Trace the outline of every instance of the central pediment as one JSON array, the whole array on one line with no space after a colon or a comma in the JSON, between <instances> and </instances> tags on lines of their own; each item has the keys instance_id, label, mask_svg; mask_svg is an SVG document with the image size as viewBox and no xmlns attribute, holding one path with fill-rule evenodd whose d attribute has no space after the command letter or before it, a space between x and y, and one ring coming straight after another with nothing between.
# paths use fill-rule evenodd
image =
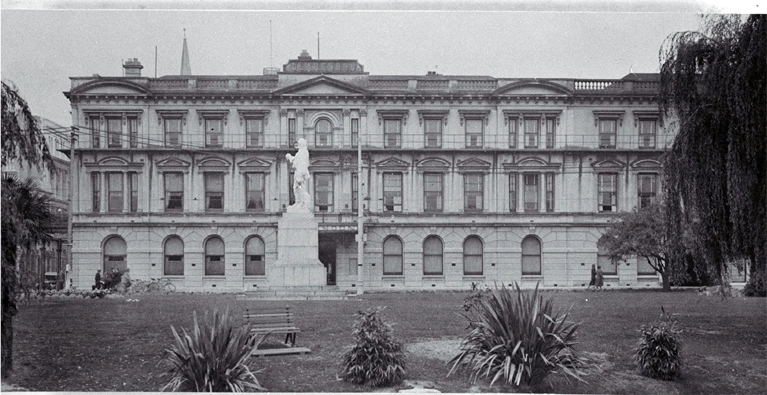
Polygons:
<instances>
[{"instance_id":1,"label":"central pediment","mask_svg":"<svg viewBox=\"0 0 767 395\"><path fill-rule=\"evenodd\" d=\"M299 95L328 96L348 95L363 96L369 94L367 90L348 83L324 76L320 76L309 80L285 87L274 92L275 95Z\"/></svg>"}]
</instances>

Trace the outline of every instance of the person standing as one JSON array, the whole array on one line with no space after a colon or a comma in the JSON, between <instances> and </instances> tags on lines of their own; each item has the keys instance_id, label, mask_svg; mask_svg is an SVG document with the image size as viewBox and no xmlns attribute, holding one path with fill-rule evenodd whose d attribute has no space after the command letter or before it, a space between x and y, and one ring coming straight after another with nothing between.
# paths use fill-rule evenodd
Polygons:
<instances>
[{"instance_id":1,"label":"person standing","mask_svg":"<svg viewBox=\"0 0 767 395\"><path fill-rule=\"evenodd\" d=\"M94 290L97 289L101 289L102 279L101 274L101 270L97 270L96 274L95 275L95 284L93 288Z\"/></svg>"},{"instance_id":2,"label":"person standing","mask_svg":"<svg viewBox=\"0 0 767 395\"><path fill-rule=\"evenodd\" d=\"M588 285L587 290L590 289L596 285L596 273L597 273L595 264L592 264L591 270L591 274L589 286Z\"/></svg>"},{"instance_id":3,"label":"person standing","mask_svg":"<svg viewBox=\"0 0 767 395\"><path fill-rule=\"evenodd\" d=\"M600 266L597 267L595 289L599 290L603 290L603 280L604 278L603 273Z\"/></svg>"}]
</instances>

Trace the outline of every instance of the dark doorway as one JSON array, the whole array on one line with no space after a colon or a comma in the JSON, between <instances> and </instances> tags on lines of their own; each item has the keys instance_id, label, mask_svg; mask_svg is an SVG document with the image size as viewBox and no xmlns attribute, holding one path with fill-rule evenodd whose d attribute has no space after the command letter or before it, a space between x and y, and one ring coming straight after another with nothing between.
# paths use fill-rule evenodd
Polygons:
<instances>
[{"instance_id":1,"label":"dark doorway","mask_svg":"<svg viewBox=\"0 0 767 395\"><path fill-rule=\"evenodd\" d=\"M319 244L318 257L325 267L327 275L327 285L336 285L336 240L331 236L327 236L319 235Z\"/></svg>"}]
</instances>

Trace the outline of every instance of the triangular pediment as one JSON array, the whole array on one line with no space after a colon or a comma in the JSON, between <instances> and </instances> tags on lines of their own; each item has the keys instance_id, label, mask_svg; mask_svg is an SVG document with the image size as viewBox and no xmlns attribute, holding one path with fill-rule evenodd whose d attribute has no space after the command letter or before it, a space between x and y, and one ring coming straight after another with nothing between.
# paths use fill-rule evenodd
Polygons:
<instances>
[{"instance_id":1,"label":"triangular pediment","mask_svg":"<svg viewBox=\"0 0 767 395\"><path fill-rule=\"evenodd\" d=\"M237 167L244 168L267 168L271 166L271 162L259 158L253 157L255 158L250 158L239 162Z\"/></svg>"},{"instance_id":2,"label":"triangular pediment","mask_svg":"<svg viewBox=\"0 0 767 395\"><path fill-rule=\"evenodd\" d=\"M524 95L547 96L564 96L569 95L573 92L567 88L561 85L547 81L531 80L523 80L504 85L495 90L494 95Z\"/></svg>"},{"instance_id":3,"label":"triangular pediment","mask_svg":"<svg viewBox=\"0 0 767 395\"><path fill-rule=\"evenodd\" d=\"M156 166L161 168L168 167L177 167L188 168L191 163L180 159L175 157L170 157L156 162Z\"/></svg>"},{"instance_id":4,"label":"triangular pediment","mask_svg":"<svg viewBox=\"0 0 767 395\"><path fill-rule=\"evenodd\" d=\"M411 165L407 162L395 157L390 157L379 162L375 165L380 168L406 168Z\"/></svg>"},{"instance_id":5,"label":"triangular pediment","mask_svg":"<svg viewBox=\"0 0 767 395\"><path fill-rule=\"evenodd\" d=\"M450 163L444 159L438 158L428 158L422 160L418 162L417 166L420 168L428 167L431 168L440 168L447 169L450 167Z\"/></svg>"},{"instance_id":6,"label":"triangular pediment","mask_svg":"<svg viewBox=\"0 0 767 395\"><path fill-rule=\"evenodd\" d=\"M461 169L487 169L492 165L488 162L478 158L470 158L463 161L460 161L457 166Z\"/></svg>"},{"instance_id":7,"label":"triangular pediment","mask_svg":"<svg viewBox=\"0 0 767 395\"><path fill-rule=\"evenodd\" d=\"M318 96L357 95L365 95L369 94L366 90L351 84L324 76L320 76L303 82L280 89L274 92L275 95L313 95Z\"/></svg>"},{"instance_id":8,"label":"triangular pediment","mask_svg":"<svg viewBox=\"0 0 767 395\"><path fill-rule=\"evenodd\" d=\"M311 161L311 166L320 167L335 167L339 166L339 163L335 161L328 159L317 159Z\"/></svg>"},{"instance_id":9,"label":"triangular pediment","mask_svg":"<svg viewBox=\"0 0 767 395\"><path fill-rule=\"evenodd\" d=\"M621 169L625 167L625 164L615 159L605 159L596 162L591 165L596 169L617 169L615 168Z\"/></svg>"}]
</instances>

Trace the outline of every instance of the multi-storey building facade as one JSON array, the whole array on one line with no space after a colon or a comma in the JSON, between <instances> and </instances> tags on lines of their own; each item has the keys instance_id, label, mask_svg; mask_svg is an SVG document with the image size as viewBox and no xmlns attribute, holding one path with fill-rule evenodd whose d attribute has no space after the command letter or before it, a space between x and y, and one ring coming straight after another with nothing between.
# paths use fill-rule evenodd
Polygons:
<instances>
[{"instance_id":1,"label":"multi-storey building facade","mask_svg":"<svg viewBox=\"0 0 767 395\"><path fill-rule=\"evenodd\" d=\"M125 62L126 77L75 77L69 92L74 123L81 130L75 152L74 241L74 282L80 286L90 285L96 269L129 268L133 278L168 277L181 289L216 291L252 290L269 286L266 274L277 258L277 221L292 201L292 174L285 157L299 137L308 140L311 157L311 194L320 229L319 258L327 268L327 285L349 290L357 286L357 177L363 177L364 263L361 268L365 289L465 289L473 282L573 287L588 286L591 264L600 263L610 287L657 285L658 278L650 267L637 259L613 265L596 243L616 213L651 204L658 198L662 154L673 138L660 126L657 105L658 75L631 74L620 80L530 79L438 75L370 75L356 60L314 60L304 54L284 65L282 71L261 76L167 76L159 78L141 77L137 60ZM358 143L362 153L362 174L358 174Z\"/></svg>"}]
</instances>

